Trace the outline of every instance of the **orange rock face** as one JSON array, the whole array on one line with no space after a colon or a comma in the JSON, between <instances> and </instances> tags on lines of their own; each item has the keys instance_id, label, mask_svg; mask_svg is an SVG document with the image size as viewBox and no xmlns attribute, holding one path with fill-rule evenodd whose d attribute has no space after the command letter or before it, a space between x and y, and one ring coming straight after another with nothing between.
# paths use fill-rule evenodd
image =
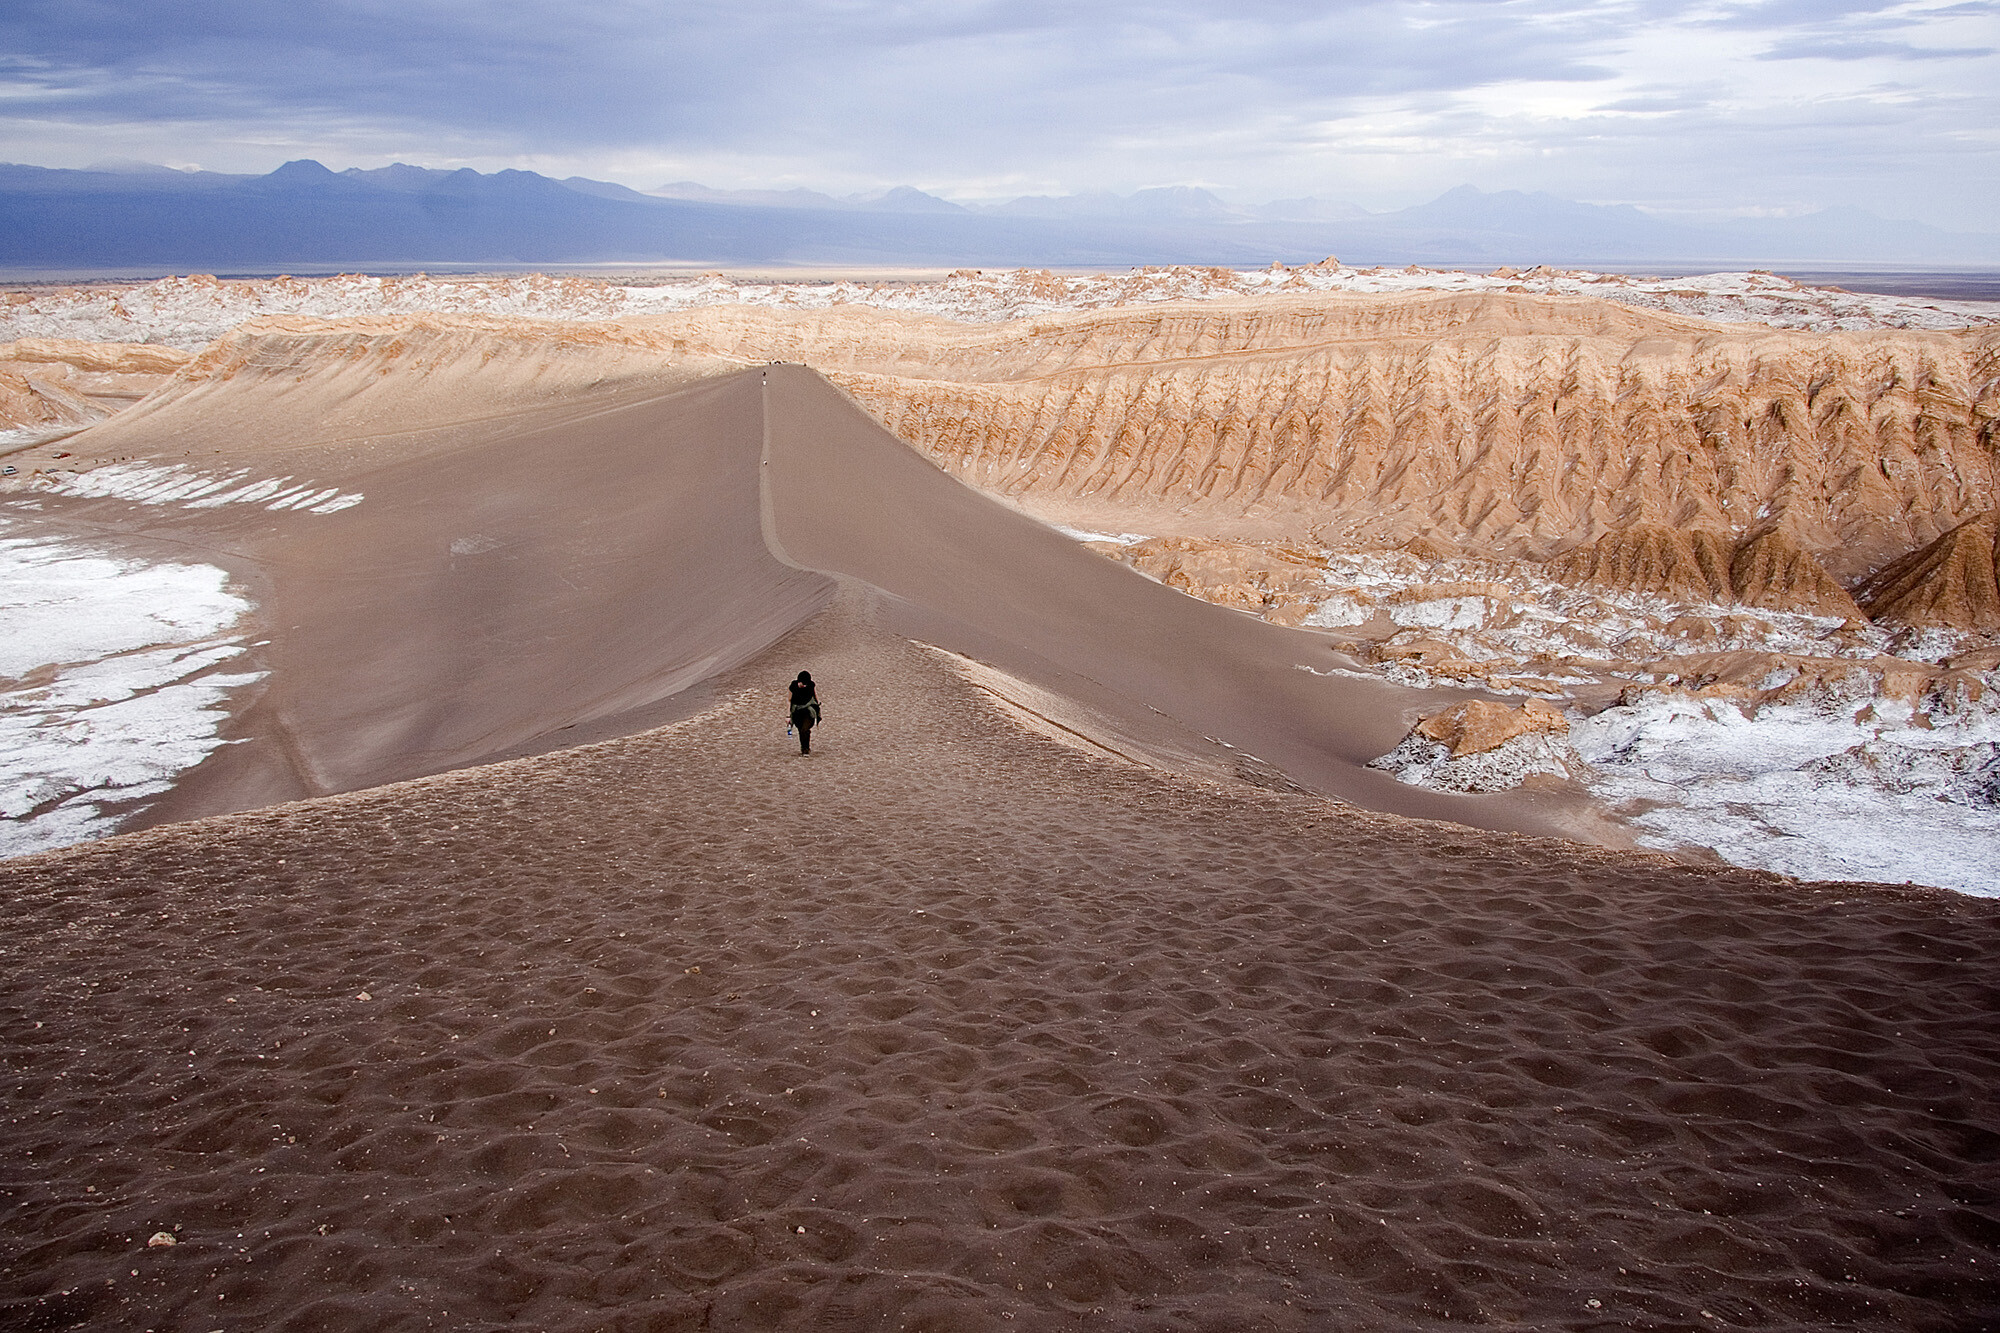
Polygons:
<instances>
[{"instance_id":1,"label":"orange rock face","mask_svg":"<svg viewBox=\"0 0 2000 1333\"><path fill-rule=\"evenodd\" d=\"M1715 534L1728 548L1749 532L1780 526L1837 579L1854 579L1995 504L1995 422L2000 419L2000 331L1809 333L1710 324L1582 300L1525 296L1415 294L1395 297L1315 297L1081 313L957 333L921 368L909 364L914 344L819 363L895 431L959 476L1050 513L1161 513L1221 535L1312 536L1328 547L1395 546L1421 535L1472 554L1539 557L1646 525ZM1662 577L1725 585L1730 551L1673 562ZM1774 570L1766 560L1748 581L1768 590Z\"/></svg>"},{"instance_id":2,"label":"orange rock face","mask_svg":"<svg viewBox=\"0 0 2000 1333\"><path fill-rule=\"evenodd\" d=\"M1603 537L1549 562L1548 574L1566 582L1588 583L1615 590L1653 594L1680 601L1726 603L1848 617L1859 616L1859 607L1816 557L1782 529L1769 528L1738 543L1714 531L1642 524Z\"/></svg>"},{"instance_id":3,"label":"orange rock face","mask_svg":"<svg viewBox=\"0 0 2000 1333\"><path fill-rule=\"evenodd\" d=\"M1874 618L1913 626L2000 631L2000 513L1989 512L1958 526L1926 546L1886 566L1860 589L1860 600Z\"/></svg>"},{"instance_id":4,"label":"orange rock face","mask_svg":"<svg viewBox=\"0 0 2000 1333\"><path fill-rule=\"evenodd\" d=\"M1489 752L1520 736L1540 734L1567 734L1570 725L1562 713L1540 700L1531 700L1519 708L1481 700L1469 700L1422 719L1413 730L1416 734L1449 748L1452 759Z\"/></svg>"}]
</instances>

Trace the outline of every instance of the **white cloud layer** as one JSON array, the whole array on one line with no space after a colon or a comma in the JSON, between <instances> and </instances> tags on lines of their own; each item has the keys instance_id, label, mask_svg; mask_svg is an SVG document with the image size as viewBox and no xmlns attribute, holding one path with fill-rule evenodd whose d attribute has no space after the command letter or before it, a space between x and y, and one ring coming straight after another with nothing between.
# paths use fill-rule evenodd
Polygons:
<instances>
[{"instance_id":1,"label":"white cloud layer","mask_svg":"<svg viewBox=\"0 0 2000 1333\"><path fill-rule=\"evenodd\" d=\"M122 156L223 170L267 170L288 157L315 156L333 165L512 166L613 179L642 188L685 177L724 187L801 185L844 192L908 183L964 198L1201 183L1251 199L1311 195L1398 207L1462 183L1690 211L1800 211L1848 202L1961 230L1993 230L2000 185L2000 4L1870 0L1500 0L1104 3L794 0L759 5L339 0L203 0L167 7L127 0L14 0L0 25L0 156L60 166Z\"/></svg>"}]
</instances>

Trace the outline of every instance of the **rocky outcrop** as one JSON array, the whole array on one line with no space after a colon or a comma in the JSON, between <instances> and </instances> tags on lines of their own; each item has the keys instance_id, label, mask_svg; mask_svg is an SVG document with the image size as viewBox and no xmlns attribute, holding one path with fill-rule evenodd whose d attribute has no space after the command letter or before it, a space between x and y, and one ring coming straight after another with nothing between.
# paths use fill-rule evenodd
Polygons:
<instances>
[{"instance_id":1,"label":"rocky outcrop","mask_svg":"<svg viewBox=\"0 0 2000 1333\"><path fill-rule=\"evenodd\" d=\"M1896 560L1871 577L1859 589L1859 601L1875 619L1909 626L1988 631L2000 630L2000 513L1990 512L1959 525L1922 548Z\"/></svg>"},{"instance_id":2,"label":"rocky outcrop","mask_svg":"<svg viewBox=\"0 0 2000 1333\"><path fill-rule=\"evenodd\" d=\"M1549 575L1563 582L1583 582L1614 590L1657 595L1671 600L1722 603L1732 600L1730 573L1731 548L1727 538L1707 530L1688 530L1656 524L1640 524L1612 533L1549 562Z\"/></svg>"},{"instance_id":3,"label":"rocky outcrop","mask_svg":"<svg viewBox=\"0 0 2000 1333\"><path fill-rule=\"evenodd\" d=\"M1610 534L1550 561L1548 575L1564 582L1587 583L1610 590L1650 594L1678 602L1736 603L1762 608L1812 612L1848 618L1861 614L1855 602L1811 553L1781 528L1768 528L1738 543L1714 531L1642 524Z\"/></svg>"},{"instance_id":4,"label":"rocky outcrop","mask_svg":"<svg viewBox=\"0 0 2000 1333\"><path fill-rule=\"evenodd\" d=\"M1298 623L1324 596L1325 557L1293 543L1259 543L1174 537L1152 539L1122 546L1097 548L1158 581L1206 601L1256 612L1281 623Z\"/></svg>"},{"instance_id":5,"label":"rocky outcrop","mask_svg":"<svg viewBox=\"0 0 2000 1333\"><path fill-rule=\"evenodd\" d=\"M1401 782L1443 790L1475 792L1508 790L1537 775L1558 778L1580 778L1586 768L1568 743L1569 721L1560 711L1536 699L1518 708L1481 700L1469 700L1422 719L1393 751L1371 762L1370 766L1394 774Z\"/></svg>"},{"instance_id":6,"label":"rocky outcrop","mask_svg":"<svg viewBox=\"0 0 2000 1333\"><path fill-rule=\"evenodd\" d=\"M0 430L77 428L103 419L162 384L190 358L189 354L172 348L141 344L101 343L54 339L24 339L0 344Z\"/></svg>"},{"instance_id":7,"label":"rocky outcrop","mask_svg":"<svg viewBox=\"0 0 2000 1333\"><path fill-rule=\"evenodd\" d=\"M1469 700L1422 719L1411 733L1446 746L1453 759L1494 750L1519 737L1546 734L1566 735L1570 724L1561 712L1540 700L1531 700L1517 708L1482 700Z\"/></svg>"},{"instance_id":8,"label":"rocky outcrop","mask_svg":"<svg viewBox=\"0 0 2000 1333\"><path fill-rule=\"evenodd\" d=\"M1737 544L1729 562L1729 584L1735 601L1758 608L1800 610L1845 618L1857 617L1861 612L1851 595L1834 580L1822 563L1782 528L1769 528Z\"/></svg>"}]
</instances>

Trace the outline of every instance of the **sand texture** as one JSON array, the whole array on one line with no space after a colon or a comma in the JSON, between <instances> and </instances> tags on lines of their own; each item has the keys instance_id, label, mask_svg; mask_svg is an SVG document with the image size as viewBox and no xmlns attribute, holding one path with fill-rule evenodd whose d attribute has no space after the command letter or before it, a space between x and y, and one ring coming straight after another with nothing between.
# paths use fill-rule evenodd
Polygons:
<instances>
[{"instance_id":1,"label":"sand texture","mask_svg":"<svg viewBox=\"0 0 2000 1333\"><path fill-rule=\"evenodd\" d=\"M2000 1322L2000 1040L1993 983L2000 905L1936 892L1798 882L1540 836L1618 837L1573 784L1482 797L1405 785L1366 764L1463 693L1371 679L1321 636L1187 597L960 483L803 365L713 373L715 347L604 325L539 335L492 320L256 328L188 364L155 396L74 440L90 467L15 495L14 528L227 571L249 600L229 740L133 818L158 827L0 864L0 1327L30 1329L1379 1329L1976 1329ZM784 736L783 682L811 669L826 708L810 759Z\"/></svg>"},{"instance_id":2,"label":"sand texture","mask_svg":"<svg viewBox=\"0 0 2000 1333\"><path fill-rule=\"evenodd\" d=\"M884 630L884 597L850 582L829 609L716 684L717 707L677 726L559 754L134 835L4 865L4 1323L15 1328L357 1329L1144 1328L1974 1329L1998 1318L1993 968L2000 912L1954 896L1817 885L1361 814L1321 799L1167 775L1053 743L1016 726L945 657ZM785 740L777 685L810 663L827 711L811 759Z\"/></svg>"}]
</instances>

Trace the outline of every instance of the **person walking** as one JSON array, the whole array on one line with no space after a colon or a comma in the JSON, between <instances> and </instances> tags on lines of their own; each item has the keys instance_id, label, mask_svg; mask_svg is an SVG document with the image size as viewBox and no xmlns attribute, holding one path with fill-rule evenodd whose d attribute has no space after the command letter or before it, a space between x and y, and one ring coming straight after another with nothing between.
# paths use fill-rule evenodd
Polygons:
<instances>
[{"instance_id":1,"label":"person walking","mask_svg":"<svg viewBox=\"0 0 2000 1333\"><path fill-rule=\"evenodd\" d=\"M809 672L801 671L789 687L790 698L789 709L791 724L797 729L801 755L810 755L810 737L813 727L819 722L821 711L814 684Z\"/></svg>"}]
</instances>

